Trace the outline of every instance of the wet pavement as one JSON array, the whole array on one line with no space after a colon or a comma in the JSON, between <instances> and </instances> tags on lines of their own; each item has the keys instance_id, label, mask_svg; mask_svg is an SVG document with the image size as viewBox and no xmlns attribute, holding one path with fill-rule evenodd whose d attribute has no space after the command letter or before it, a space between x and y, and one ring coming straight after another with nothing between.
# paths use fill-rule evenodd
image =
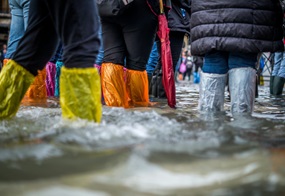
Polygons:
<instances>
[{"instance_id":1,"label":"wet pavement","mask_svg":"<svg viewBox=\"0 0 285 196\"><path fill-rule=\"evenodd\" d=\"M115 108L103 106L103 119L101 124L87 122L83 120L69 121L61 118L61 113L57 99L49 99L45 101L32 101L24 100L16 117L10 120L0 121L0 195L6 196L51 196L55 195L88 196L131 196L176 195L182 196L211 195L215 196L226 195L237 196L252 195L285 195L285 101L284 96L278 98L269 96L268 82L263 86L259 86L259 95L256 99L254 112L252 116L232 117L229 111L230 102L227 92L225 98L225 111L215 115L202 114L197 111L198 95L198 85L185 81L180 81L177 85L177 109L172 109L168 107L165 100L158 100L154 107L129 109Z\"/></svg>"}]
</instances>

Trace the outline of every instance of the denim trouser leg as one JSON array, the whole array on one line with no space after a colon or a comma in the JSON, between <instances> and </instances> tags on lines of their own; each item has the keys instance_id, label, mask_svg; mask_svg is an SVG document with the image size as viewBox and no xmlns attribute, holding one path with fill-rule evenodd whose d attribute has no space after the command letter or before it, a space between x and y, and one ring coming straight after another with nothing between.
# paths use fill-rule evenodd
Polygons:
<instances>
[{"instance_id":1,"label":"denim trouser leg","mask_svg":"<svg viewBox=\"0 0 285 196\"><path fill-rule=\"evenodd\" d=\"M152 74L155 69L158 62L159 56L157 49L157 42L154 42L151 53L150 54L147 65L146 66L146 70L148 74Z\"/></svg>"},{"instance_id":2,"label":"denim trouser leg","mask_svg":"<svg viewBox=\"0 0 285 196\"><path fill-rule=\"evenodd\" d=\"M207 53L204 58L204 64L202 68L202 71L205 73L224 74L226 74L228 71L228 54L227 52L213 51L214 52Z\"/></svg>"},{"instance_id":3,"label":"denim trouser leg","mask_svg":"<svg viewBox=\"0 0 285 196\"><path fill-rule=\"evenodd\" d=\"M278 74L279 68L280 70L281 62L283 57L281 56L283 56L283 52L275 52L274 59L274 64L272 72L272 76L277 76Z\"/></svg>"},{"instance_id":4,"label":"denim trouser leg","mask_svg":"<svg viewBox=\"0 0 285 196\"><path fill-rule=\"evenodd\" d=\"M203 68L202 69L204 73L225 74L227 73L229 69L245 67L248 67L255 68L256 63L257 59L257 54L253 54L234 52L227 52L215 51L209 53L205 55Z\"/></svg>"},{"instance_id":5,"label":"denim trouser leg","mask_svg":"<svg viewBox=\"0 0 285 196\"><path fill-rule=\"evenodd\" d=\"M250 67L251 68L255 69L256 64L257 60L257 54L244 53L234 52L230 52L228 61L229 69Z\"/></svg>"},{"instance_id":6,"label":"denim trouser leg","mask_svg":"<svg viewBox=\"0 0 285 196\"><path fill-rule=\"evenodd\" d=\"M7 48L7 52L5 58L10 59L13 55L17 47L19 41L22 37L27 27L28 21L29 8L30 0L9 0L9 4L11 12L12 17L11 18L10 31L9 35L9 39Z\"/></svg>"},{"instance_id":7,"label":"denim trouser leg","mask_svg":"<svg viewBox=\"0 0 285 196\"><path fill-rule=\"evenodd\" d=\"M284 78L285 78L285 55L283 55L283 56L280 68L278 73L277 76Z\"/></svg>"},{"instance_id":8,"label":"denim trouser leg","mask_svg":"<svg viewBox=\"0 0 285 196\"><path fill-rule=\"evenodd\" d=\"M285 78L285 52L282 52L281 60L279 70L275 70L278 71L276 75L276 76L280 77Z\"/></svg>"}]
</instances>

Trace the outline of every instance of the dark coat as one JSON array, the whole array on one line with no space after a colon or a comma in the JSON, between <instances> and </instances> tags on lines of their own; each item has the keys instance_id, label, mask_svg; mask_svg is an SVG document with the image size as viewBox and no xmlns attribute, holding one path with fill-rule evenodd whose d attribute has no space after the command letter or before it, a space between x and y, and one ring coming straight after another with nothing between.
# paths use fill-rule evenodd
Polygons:
<instances>
[{"instance_id":1,"label":"dark coat","mask_svg":"<svg viewBox=\"0 0 285 196\"><path fill-rule=\"evenodd\" d=\"M168 14L168 26L172 32L173 31L184 32L188 34L189 36L190 32L190 10L191 12L190 5L191 0L172 0L171 3L171 8ZM183 8L184 12L182 10Z\"/></svg>"},{"instance_id":2,"label":"dark coat","mask_svg":"<svg viewBox=\"0 0 285 196\"><path fill-rule=\"evenodd\" d=\"M284 47L282 41L283 34L282 27L282 20L283 18L282 9L278 0L199 0L192 0L191 11L191 49L192 55L202 55L213 50L235 52L251 53L268 52L282 51Z\"/></svg>"}]
</instances>

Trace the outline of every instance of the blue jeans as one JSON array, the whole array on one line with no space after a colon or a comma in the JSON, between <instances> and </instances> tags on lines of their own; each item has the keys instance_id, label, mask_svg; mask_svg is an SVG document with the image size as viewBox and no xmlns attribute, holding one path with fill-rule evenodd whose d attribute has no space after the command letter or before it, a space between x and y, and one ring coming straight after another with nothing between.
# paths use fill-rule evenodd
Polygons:
<instances>
[{"instance_id":1,"label":"blue jeans","mask_svg":"<svg viewBox=\"0 0 285 196\"><path fill-rule=\"evenodd\" d=\"M19 41L22 37L27 27L28 21L29 8L30 0L9 0L9 4L11 12L11 20L9 38L7 49L7 52L5 58L10 59L13 55L17 47Z\"/></svg>"},{"instance_id":2,"label":"blue jeans","mask_svg":"<svg viewBox=\"0 0 285 196\"><path fill-rule=\"evenodd\" d=\"M257 60L257 54L250 54L234 52L228 52L215 51L208 53L205 55L204 62L202 69L204 73L225 74L231 69L236 68L246 67L250 67L255 69Z\"/></svg>"},{"instance_id":3,"label":"blue jeans","mask_svg":"<svg viewBox=\"0 0 285 196\"><path fill-rule=\"evenodd\" d=\"M158 62L159 56L157 49L157 44L158 43L154 42L151 53L150 54L146 67L147 74L152 74L155 69Z\"/></svg>"},{"instance_id":4,"label":"blue jeans","mask_svg":"<svg viewBox=\"0 0 285 196\"><path fill-rule=\"evenodd\" d=\"M275 52L274 61L274 65L272 73L272 76L276 76L280 77L285 78L285 52Z\"/></svg>"}]
</instances>

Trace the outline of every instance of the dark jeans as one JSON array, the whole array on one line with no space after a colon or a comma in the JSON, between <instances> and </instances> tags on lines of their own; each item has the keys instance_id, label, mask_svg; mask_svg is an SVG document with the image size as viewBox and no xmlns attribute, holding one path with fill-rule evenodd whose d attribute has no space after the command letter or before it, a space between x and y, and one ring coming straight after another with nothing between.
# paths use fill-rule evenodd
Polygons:
<instances>
[{"instance_id":1,"label":"dark jeans","mask_svg":"<svg viewBox=\"0 0 285 196\"><path fill-rule=\"evenodd\" d=\"M63 54L63 60L64 64L67 68L78 67L82 68L89 67L93 67L100 45L100 40L98 34L100 24L96 6L96 0L67 0L30 0L30 8L28 26L24 35L20 42L16 51L12 59L14 60L29 71L34 75L37 75L37 70L42 70L54 54L60 40L61 41L64 49Z\"/></svg>"},{"instance_id":2,"label":"dark jeans","mask_svg":"<svg viewBox=\"0 0 285 196\"><path fill-rule=\"evenodd\" d=\"M128 69L142 71L146 70L146 65L152 48L156 33L158 21L157 20L157 16L154 15L151 10L147 4L146 0L135 0L132 4L122 15L113 17L102 17L101 19L103 40L104 56L103 62L107 63L111 63L123 65Z\"/></svg>"}]
</instances>

